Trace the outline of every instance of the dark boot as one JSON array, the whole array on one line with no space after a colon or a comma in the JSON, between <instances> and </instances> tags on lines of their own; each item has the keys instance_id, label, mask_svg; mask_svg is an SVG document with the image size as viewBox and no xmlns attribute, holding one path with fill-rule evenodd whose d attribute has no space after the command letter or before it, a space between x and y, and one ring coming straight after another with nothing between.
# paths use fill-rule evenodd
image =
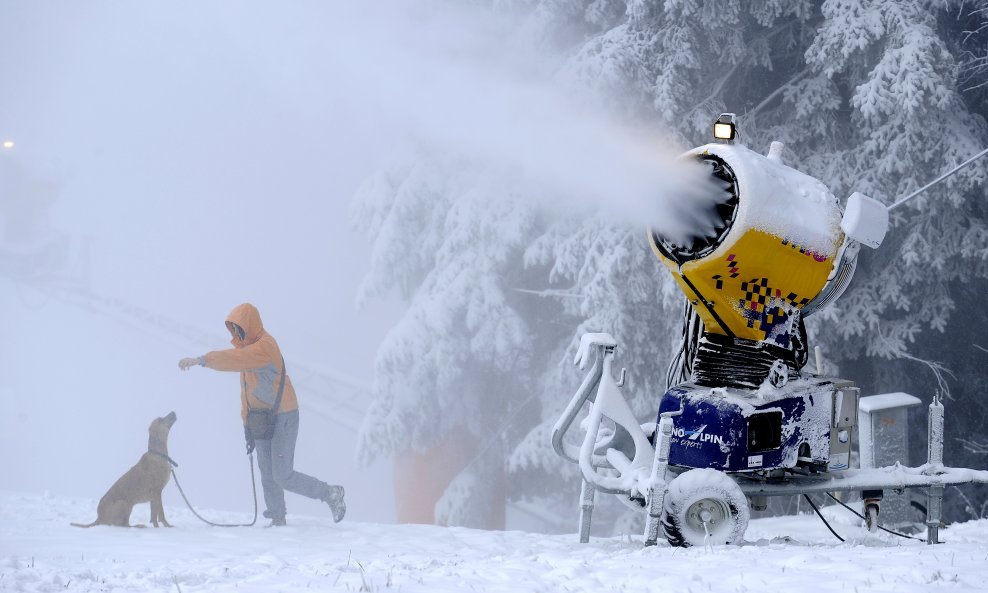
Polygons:
<instances>
[{"instance_id":1,"label":"dark boot","mask_svg":"<svg viewBox=\"0 0 988 593\"><path fill-rule=\"evenodd\" d=\"M345 491L343 487L338 485L329 485L321 500L330 506L333 516L334 522L338 523L344 518L346 511L346 506L344 500Z\"/></svg>"},{"instance_id":2,"label":"dark boot","mask_svg":"<svg viewBox=\"0 0 988 593\"><path fill-rule=\"evenodd\" d=\"M275 517L270 511L266 510L262 512L262 516L271 520L267 527L275 527L286 526L286 520L284 516L279 517Z\"/></svg>"}]
</instances>

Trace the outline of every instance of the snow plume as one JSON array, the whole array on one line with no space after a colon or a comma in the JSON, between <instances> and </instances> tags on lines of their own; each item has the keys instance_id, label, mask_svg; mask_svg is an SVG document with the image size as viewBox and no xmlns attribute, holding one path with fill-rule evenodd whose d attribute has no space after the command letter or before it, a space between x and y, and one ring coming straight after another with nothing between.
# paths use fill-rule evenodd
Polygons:
<instances>
[{"instance_id":1,"label":"snow plume","mask_svg":"<svg viewBox=\"0 0 988 593\"><path fill-rule=\"evenodd\" d=\"M502 181L505 196L520 191L538 197L541 206L557 213L602 211L606 218L640 230L648 226L669 237L684 240L709 228L711 213L719 193L705 168L674 159L683 150L667 140L658 129L639 130L586 101L582 101L561 78L550 74L556 66L540 46L515 33L518 23L511 15L474 7L452 7L445 3L431 3L432 9L412 10L392 5L394 20L379 22L370 28L376 53L369 56L356 52L340 59L353 62L351 72L360 83L352 85L368 100L367 106L390 133L397 133L406 144L434 154L446 154L482 166Z\"/></svg>"}]
</instances>

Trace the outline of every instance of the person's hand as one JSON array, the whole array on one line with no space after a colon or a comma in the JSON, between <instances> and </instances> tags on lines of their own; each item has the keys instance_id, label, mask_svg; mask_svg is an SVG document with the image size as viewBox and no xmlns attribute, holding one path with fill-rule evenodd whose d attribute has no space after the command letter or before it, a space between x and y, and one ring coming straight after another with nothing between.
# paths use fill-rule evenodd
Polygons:
<instances>
[{"instance_id":1,"label":"person's hand","mask_svg":"<svg viewBox=\"0 0 988 593\"><path fill-rule=\"evenodd\" d=\"M180 369L184 371L193 366L200 365L202 360L199 358L188 358L188 357L180 360L178 364Z\"/></svg>"}]
</instances>

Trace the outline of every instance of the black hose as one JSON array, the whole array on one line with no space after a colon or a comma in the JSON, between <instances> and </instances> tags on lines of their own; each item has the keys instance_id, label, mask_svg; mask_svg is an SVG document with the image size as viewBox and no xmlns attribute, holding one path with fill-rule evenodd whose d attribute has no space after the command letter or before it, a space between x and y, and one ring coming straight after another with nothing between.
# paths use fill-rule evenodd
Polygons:
<instances>
[{"instance_id":1,"label":"black hose","mask_svg":"<svg viewBox=\"0 0 988 593\"><path fill-rule=\"evenodd\" d=\"M816 513L821 520L835 537L841 542L845 542L844 538L841 537L830 525L823 516L820 511L807 494L804 493L803 496L807 501Z\"/></svg>"},{"instance_id":2,"label":"black hose","mask_svg":"<svg viewBox=\"0 0 988 593\"><path fill-rule=\"evenodd\" d=\"M694 361L696 357L699 342L703 332L703 323L687 298L684 305L682 334L679 346L667 369L666 384L666 390L691 379Z\"/></svg>"}]
</instances>

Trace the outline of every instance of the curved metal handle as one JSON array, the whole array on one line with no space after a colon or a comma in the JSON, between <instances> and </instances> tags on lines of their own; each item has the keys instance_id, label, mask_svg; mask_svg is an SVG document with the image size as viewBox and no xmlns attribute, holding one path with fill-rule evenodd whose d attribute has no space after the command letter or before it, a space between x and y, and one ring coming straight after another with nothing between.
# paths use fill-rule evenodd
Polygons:
<instances>
[{"instance_id":1,"label":"curved metal handle","mask_svg":"<svg viewBox=\"0 0 988 593\"><path fill-rule=\"evenodd\" d=\"M560 418L553 427L551 442L554 451L561 457L573 463L578 463L579 449L563 442L563 438L570 428L586 402L596 393L596 389L601 380L603 368L603 347L594 349L595 357L593 366ZM586 358L581 357L578 362L586 365Z\"/></svg>"},{"instance_id":2,"label":"curved metal handle","mask_svg":"<svg viewBox=\"0 0 988 593\"><path fill-rule=\"evenodd\" d=\"M586 434L580 450L580 469L585 480L593 484L596 489L610 493L633 494L636 489L641 490L642 483L647 481L648 473L654 453L654 449L619 388L619 383L612 377L611 366L614 353L613 348L604 348L602 354L604 359L602 373L595 400L590 412ZM617 445L613 449L610 442L602 443L597 441L601 424L604 417L614 422L616 428L626 433L630 438L634 448L630 458ZM599 448L606 449L604 457L608 466L617 470L617 475L603 475L596 470L601 464L595 463L595 451Z\"/></svg>"}]
</instances>

